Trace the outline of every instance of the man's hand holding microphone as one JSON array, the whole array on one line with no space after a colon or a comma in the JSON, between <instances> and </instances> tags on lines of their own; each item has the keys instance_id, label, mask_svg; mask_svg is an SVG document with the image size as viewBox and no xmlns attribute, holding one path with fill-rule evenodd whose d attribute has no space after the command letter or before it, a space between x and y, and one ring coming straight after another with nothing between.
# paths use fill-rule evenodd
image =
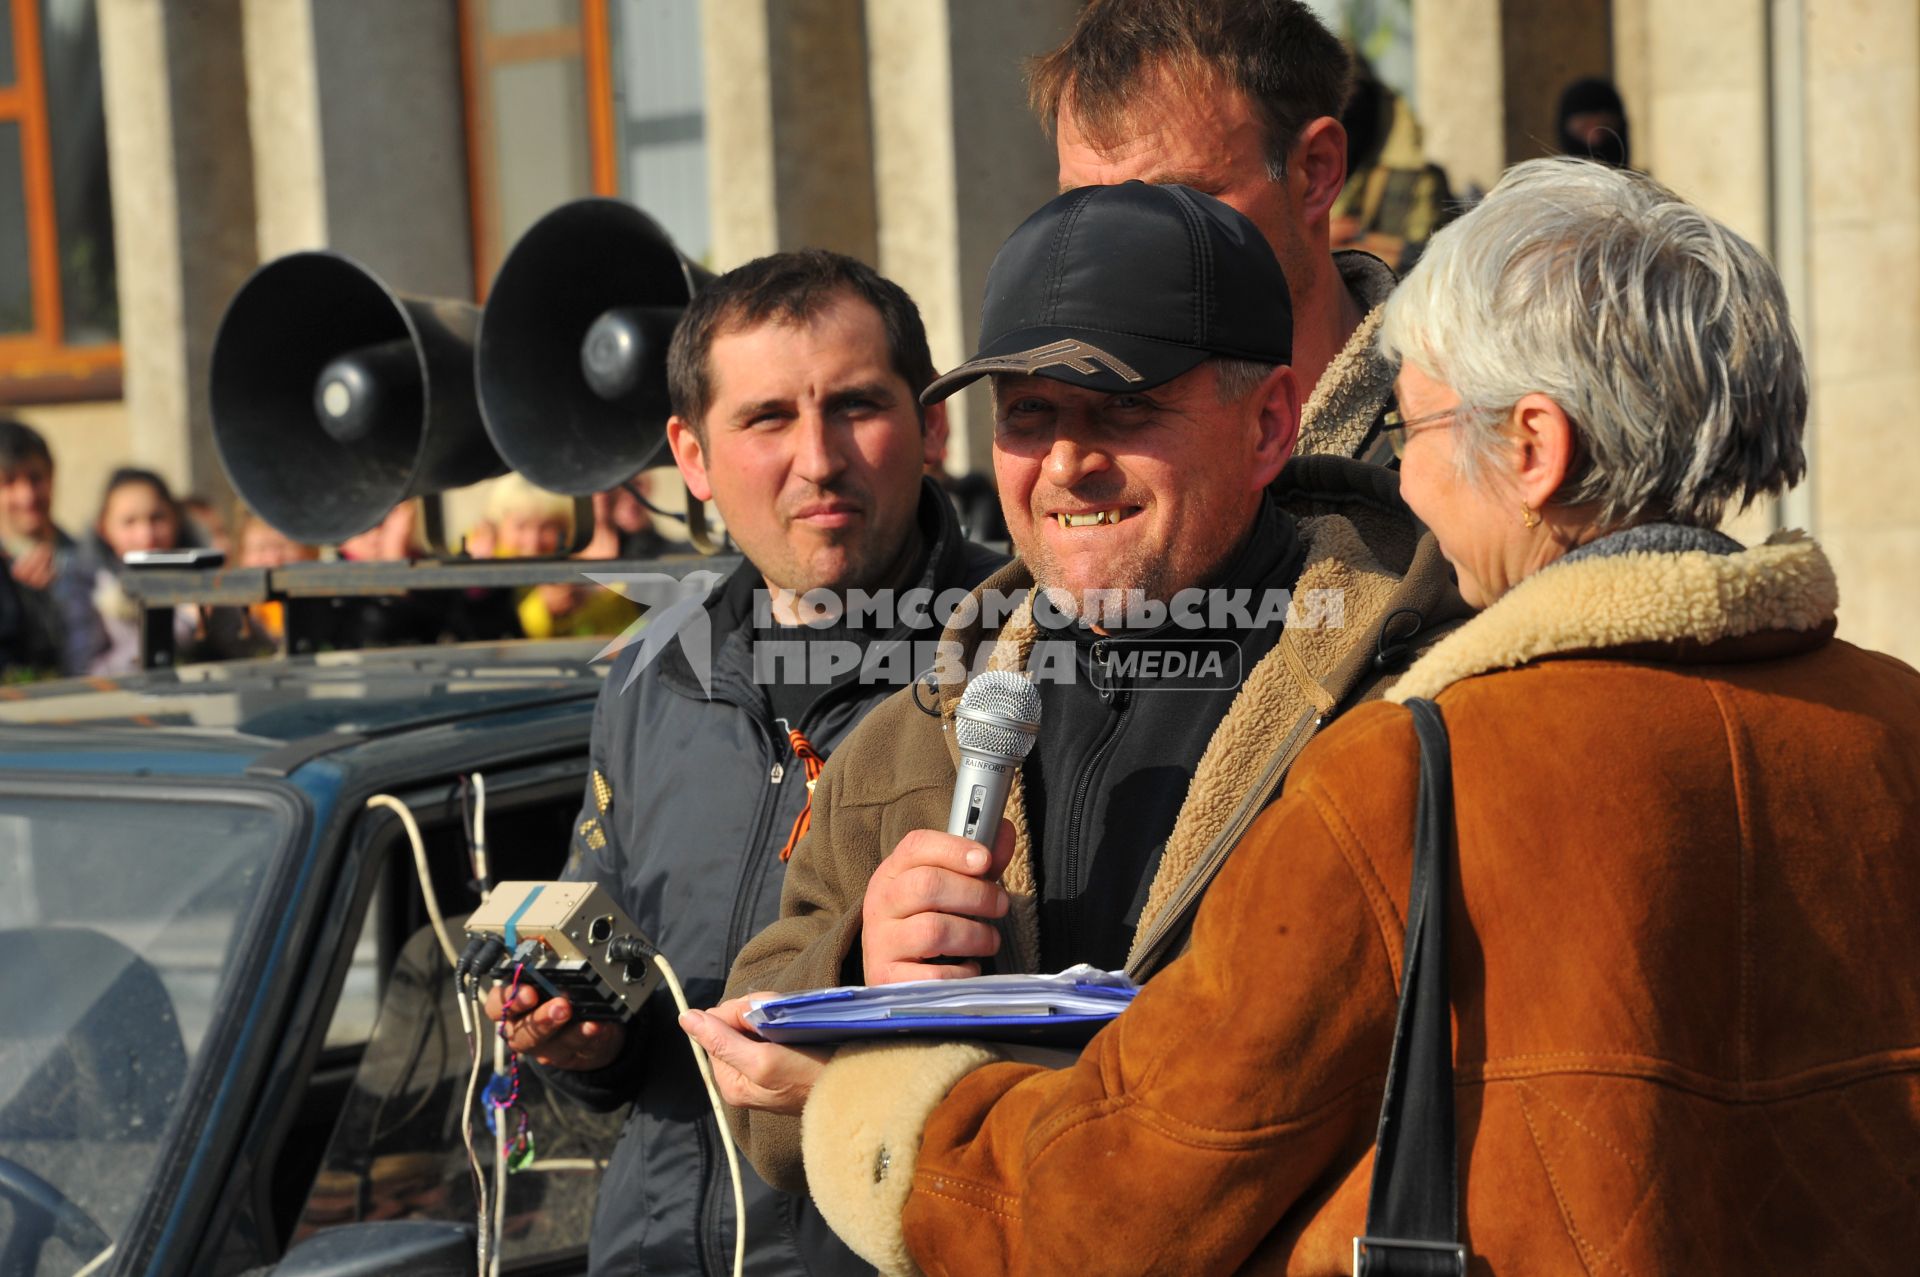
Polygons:
<instances>
[{"instance_id":1,"label":"man's hand holding microphone","mask_svg":"<svg viewBox=\"0 0 1920 1277\"><path fill-rule=\"evenodd\" d=\"M1001 936L993 923L1007 914L1011 901L998 881L1014 851L1012 824L1001 819L992 850L974 840L938 831L920 830L903 837L870 879L864 898L860 938L865 984L880 985L927 979L949 979L981 975L983 959L997 954Z\"/></svg>"}]
</instances>

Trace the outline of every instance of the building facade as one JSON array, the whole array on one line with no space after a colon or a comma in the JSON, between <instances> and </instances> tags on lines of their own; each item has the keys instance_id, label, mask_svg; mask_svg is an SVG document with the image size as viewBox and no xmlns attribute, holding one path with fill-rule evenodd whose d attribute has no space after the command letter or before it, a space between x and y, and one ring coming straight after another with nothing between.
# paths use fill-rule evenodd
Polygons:
<instances>
[{"instance_id":1,"label":"building facade","mask_svg":"<svg viewBox=\"0 0 1920 1277\"><path fill-rule=\"evenodd\" d=\"M227 492L212 444L206 368L224 304L256 265L288 251L328 246L358 259L399 291L480 301L518 233L550 207L584 194L621 195L653 213L689 256L718 271L773 249L822 244L873 261L921 302L938 364L962 359L975 330L986 267L1003 236L1056 189L1050 144L1026 112L1021 60L1056 43L1073 19L1072 0L226 0L11 0L0 59L0 400L49 435L59 462L58 516L70 526L87 522L105 472L124 461L153 466L187 491ZM1920 663L1920 510L1905 489L1920 476L1920 439L1899 410L1920 396L1920 5L1897 0L1316 0L1416 107L1428 157L1448 170L1455 192L1490 186L1506 164L1552 150L1556 95L1575 76L1610 75L1625 98L1637 163L1763 246L1782 270L1813 369L1812 476L1783 502L1742 516L1733 530L1749 539L1781 526L1809 527L1829 548L1841 573L1843 635ZM985 468L991 426L979 391L959 404L949 469Z\"/></svg>"}]
</instances>

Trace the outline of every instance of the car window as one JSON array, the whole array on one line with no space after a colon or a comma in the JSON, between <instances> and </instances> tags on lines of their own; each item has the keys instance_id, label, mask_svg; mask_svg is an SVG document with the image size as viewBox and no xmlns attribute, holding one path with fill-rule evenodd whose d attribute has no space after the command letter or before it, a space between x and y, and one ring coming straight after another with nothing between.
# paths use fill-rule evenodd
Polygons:
<instances>
[{"instance_id":1,"label":"car window","mask_svg":"<svg viewBox=\"0 0 1920 1277\"><path fill-rule=\"evenodd\" d=\"M475 1212L473 1186L459 1128L471 1058L445 965L430 929L422 929L404 945L386 986L377 1020L291 1241L331 1226L379 1219L434 1219L471 1223ZM521 1103L531 1125L534 1153L528 1165L509 1176L507 1226L502 1258L509 1265L574 1250L587 1240L601 1170L619 1134L623 1113L593 1113L546 1090L534 1068L519 1069ZM476 1117L476 1135L484 1165L492 1165L485 1128ZM491 1075L492 1049L488 1039L481 1083Z\"/></svg>"},{"instance_id":2,"label":"car window","mask_svg":"<svg viewBox=\"0 0 1920 1277\"><path fill-rule=\"evenodd\" d=\"M289 835L286 816L277 809L225 800L187 801L92 795L81 799L0 794L0 1076L0 1236L37 1256L36 1277L67 1277L85 1267L128 1223L221 999L238 932L267 864Z\"/></svg>"},{"instance_id":3,"label":"car window","mask_svg":"<svg viewBox=\"0 0 1920 1277\"><path fill-rule=\"evenodd\" d=\"M378 937L370 921L379 914L388 886L383 882L375 885L373 901L363 917L341 990L327 1029L323 1045L328 1050L359 1047L370 1038L380 1000Z\"/></svg>"}]
</instances>

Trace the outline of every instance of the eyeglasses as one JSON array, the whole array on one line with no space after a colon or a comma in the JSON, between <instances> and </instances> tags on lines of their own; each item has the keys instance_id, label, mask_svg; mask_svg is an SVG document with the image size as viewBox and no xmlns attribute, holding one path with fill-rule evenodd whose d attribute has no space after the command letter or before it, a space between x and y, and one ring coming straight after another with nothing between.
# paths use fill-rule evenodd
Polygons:
<instances>
[{"instance_id":1,"label":"eyeglasses","mask_svg":"<svg viewBox=\"0 0 1920 1277\"><path fill-rule=\"evenodd\" d=\"M1395 458L1403 458L1408 439L1416 430L1456 415L1461 411L1460 405L1407 421L1398 410L1388 412L1383 419L1382 435L1387 441Z\"/></svg>"}]
</instances>

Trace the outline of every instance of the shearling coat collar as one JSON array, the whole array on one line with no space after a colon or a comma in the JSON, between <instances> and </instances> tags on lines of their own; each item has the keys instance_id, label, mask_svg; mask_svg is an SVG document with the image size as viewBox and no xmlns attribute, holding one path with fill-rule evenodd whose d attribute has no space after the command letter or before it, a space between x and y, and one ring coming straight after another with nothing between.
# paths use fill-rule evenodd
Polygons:
<instances>
[{"instance_id":1,"label":"shearling coat collar","mask_svg":"<svg viewBox=\"0 0 1920 1277\"><path fill-rule=\"evenodd\" d=\"M1313 388L1302 410L1300 432L1295 455L1357 457L1393 392L1395 368L1378 353L1377 338L1385 302L1397 282L1392 269L1376 257L1360 251L1345 251L1333 255L1345 286L1360 304L1365 317Z\"/></svg>"},{"instance_id":2,"label":"shearling coat collar","mask_svg":"<svg viewBox=\"0 0 1920 1277\"><path fill-rule=\"evenodd\" d=\"M1457 681L1555 656L1658 647L1675 656L1712 646L1717 657L1730 654L1726 642L1776 632L1803 635L1810 642L1822 641L1832 630L1839 597L1834 570L1819 546L1801 532L1777 532L1765 544L1728 556L1699 551L1676 553L1633 553L1552 564L1524 580L1417 660L1386 697L1394 701L1435 696Z\"/></svg>"}]
</instances>

